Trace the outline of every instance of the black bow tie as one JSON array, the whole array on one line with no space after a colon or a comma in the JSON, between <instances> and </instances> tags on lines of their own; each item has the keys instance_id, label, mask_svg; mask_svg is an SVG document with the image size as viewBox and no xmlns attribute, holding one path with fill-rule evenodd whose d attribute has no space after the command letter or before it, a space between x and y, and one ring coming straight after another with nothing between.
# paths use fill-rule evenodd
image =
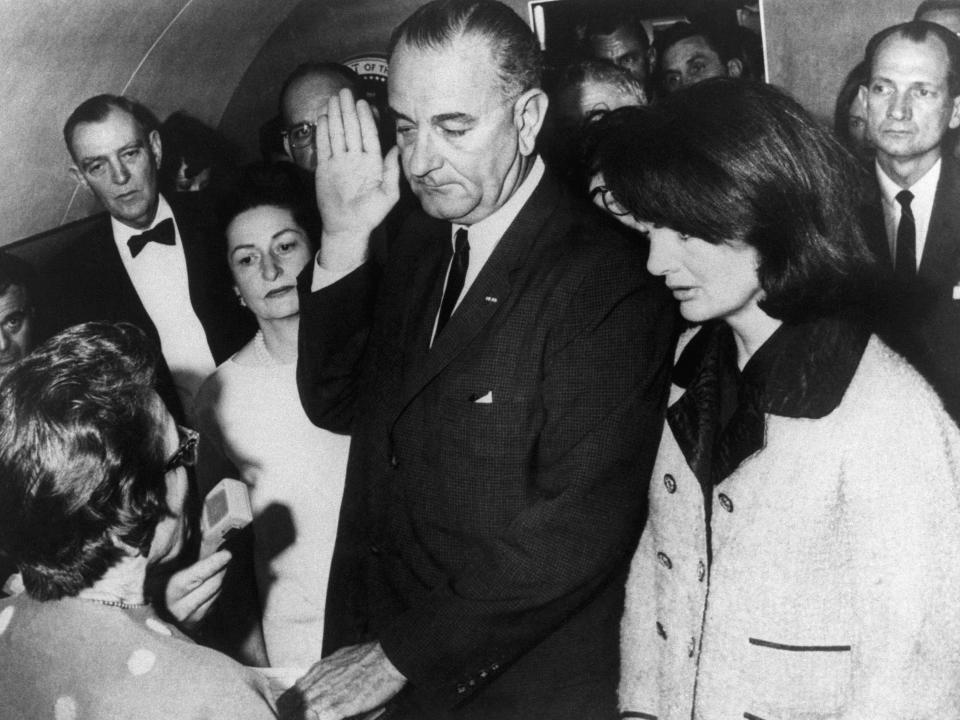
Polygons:
<instances>
[{"instance_id":1,"label":"black bow tie","mask_svg":"<svg viewBox=\"0 0 960 720\"><path fill-rule=\"evenodd\" d=\"M140 234L132 236L128 240L128 244L131 254L134 258L142 251L146 244L152 241L171 246L175 244L175 232L173 220L171 218L167 218L154 227Z\"/></svg>"}]
</instances>

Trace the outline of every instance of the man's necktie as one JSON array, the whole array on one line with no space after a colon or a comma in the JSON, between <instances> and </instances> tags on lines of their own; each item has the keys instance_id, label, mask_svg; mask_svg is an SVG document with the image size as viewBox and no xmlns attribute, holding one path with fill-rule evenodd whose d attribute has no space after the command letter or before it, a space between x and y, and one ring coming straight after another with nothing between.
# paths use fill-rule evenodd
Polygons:
<instances>
[{"instance_id":1,"label":"man's necktie","mask_svg":"<svg viewBox=\"0 0 960 720\"><path fill-rule=\"evenodd\" d=\"M442 300L438 317L435 337L438 337L451 315L462 290L466 276L469 260L469 246L466 228L459 228L455 234L454 251L446 286Z\"/></svg>"},{"instance_id":2,"label":"man's necktie","mask_svg":"<svg viewBox=\"0 0 960 720\"><path fill-rule=\"evenodd\" d=\"M152 228L138 235L131 236L128 240L128 244L131 254L134 258L142 251L146 244L152 241L171 246L175 244L175 232L173 220L171 218L167 218Z\"/></svg>"},{"instance_id":3,"label":"man's necktie","mask_svg":"<svg viewBox=\"0 0 960 720\"><path fill-rule=\"evenodd\" d=\"M910 205L914 196L909 190L903 190L896 195L896 200L900 203L902 210L896 240L895 274L898 279L908 282L916 278L916 231L915 220Z\"/></svg>"}]
</instances>

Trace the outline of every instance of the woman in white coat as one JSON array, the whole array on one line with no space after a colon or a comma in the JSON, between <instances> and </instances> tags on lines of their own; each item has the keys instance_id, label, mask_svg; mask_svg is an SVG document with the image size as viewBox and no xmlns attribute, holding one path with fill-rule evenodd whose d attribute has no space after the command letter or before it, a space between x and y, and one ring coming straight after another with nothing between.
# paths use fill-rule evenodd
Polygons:
<instances>
[{"instance_id":1,"label":"woman in white coat","mask_svg":"<svg viewBox=\"0 0 960 720\"><path fill-rule=\"evenodd\" d=\"M622 629L621 717L663 719L960 718L960 434L934 393L915 371L858 322L855 301L872 266L856 220L856 199L848 156L793 99L767 86L719 80L697 84L656 107L616 111L597 132L593 199L650 239L649 271L664 278L692 327L680 338L663 437L649 489L649 516L629 577Z\"/></svg>"}]
</instances>

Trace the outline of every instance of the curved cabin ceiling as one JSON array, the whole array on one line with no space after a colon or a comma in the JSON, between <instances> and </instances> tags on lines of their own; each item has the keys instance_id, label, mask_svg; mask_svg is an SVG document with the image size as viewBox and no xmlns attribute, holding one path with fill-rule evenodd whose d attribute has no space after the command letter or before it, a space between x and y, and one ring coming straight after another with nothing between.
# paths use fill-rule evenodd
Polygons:
<instances>
[{"instance_id":1,"label":"curved cabin ceiling","mask_svg":"<svg viewBox=\"0 0 960 720\"><path fill-rule=\"evenodd\" d=\"M88 0L77 2L55 0L6 0L0 4L0 40L4 61L0 69L0 90L7 103L0 115L0 160L7 169L0 184L0 209L5 222L3 243L28 236L90 213L97 208L85 190L77 191L66 170L69 160L61 135L62 125L73 108L85 99L101 92L126 93L148 105L161 118L178 109L185 109L207 123L215 125L252 58L295 4L296 0Z\"/></svg>"},{"instance_id":2,"label":"curved cabin ceiling","mask_svg":"<svg viewBox=\"0 0 960 720\"><path fill-rule=\"evenodd\" d=\"M0 184L0 208L4 222L0 245L26 238L95 212L98 208L85 189L77 189L67 172L69 161L60 131L67 116L82 100L101 92L126 93L147 105L162 119L176 110L184 110L224 133L253 159L258 155L257 129L275 113L277 92L282 79L300 62L384 52L391 29L423 0L103 0L0 0L0 91L5 102L0 114L0 163L4 170ZM768 66L773 81L792 91L818 115L827 116L832 110L832 100L849 67L873 31L912 16L915 0L762 0L769 47ZM524 19L528 19L527 0L506 0Z\"/></svg>"},{"instance_id":3,"label":"curved cabin ceiling","mask_svg":"<svg viewBox=\"0 0 960 720\"><path fill-rule=\"evenodd\" d=\"M70 161L60 133L68 114L84 99L103 92L127 94L144 103L162 119L179 108L217 128L229 104L233 110L223 130L255 157L259 124L273 115L279 83L290 70L305 59L342 58L364 51L382 52L393 26L421 3L416 0L386 3L366 0L179 0L0 0L0 90L5 103L0 115L0 162L5 169L0 184L0 211L4 220L0 246L94 213L99 208L85 189L79 189L66 171ZM525 2L515 0L509 4L525 14Z\"/></svg>"}]
</instances>

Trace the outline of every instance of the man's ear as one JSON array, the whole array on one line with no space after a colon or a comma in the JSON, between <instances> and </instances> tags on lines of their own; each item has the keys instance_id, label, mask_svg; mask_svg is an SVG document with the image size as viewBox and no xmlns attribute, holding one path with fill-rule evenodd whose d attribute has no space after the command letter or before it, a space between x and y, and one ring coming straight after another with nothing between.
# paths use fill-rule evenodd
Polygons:
<instances>
[{"instance_id":1,"label":"man's ear","mask_svg":"<svg viewBox=\"0 0 960 720\"><path fill-rule=\"evenodd\" d=\"M148 136L148 142L150 150L154 157L157 168L161 168L162 152L162 146L160 134L157 130L152 130Z\"/></svg>"},{"instance_id":2,"label":"man's ear","mask_svg":"<svg viewBox=\"0 0 960 720\"><path fill-rule=\"evenodd\" d=\"M743 72L743 64L741 60L736 58L734 58L727 61L727 72L729 77L734 78L740 78Z\"/></svg>"},{"instance_id":3,"label":"man's ear","mask_svg":"<svg viewBox=\"0 0 960 720\"><path fill-rule=\"evenodd\" d=\"M518 132L519 149L524 156L531 156L535 149L536 139L545 119L549 101L545 92L539 88L531 88L518 97L514 104L514 122Z\"/></svg>"},{"instance_id":4,"label":"man's ear","mask_svg":"<svg viewBox=\"0 0 960 720\"><path fill-rule=\"evenodd\" d=\"M77 183L89 188L88 182L86 178L80 169L73 163L69 168L69 172L71 176L75 179Z\"/></svg>"},{"instance_id":5,"label":"man's ear","mask_svg":"<svg viewBox=\"0 0 960 720\"><path fill-rule=\"evenodd\" d=\"M953 98L952 105L952 110L948 126L952 129L957 128L960 124L960 96L958 96Z\"/></svg>"}]
</instances>

